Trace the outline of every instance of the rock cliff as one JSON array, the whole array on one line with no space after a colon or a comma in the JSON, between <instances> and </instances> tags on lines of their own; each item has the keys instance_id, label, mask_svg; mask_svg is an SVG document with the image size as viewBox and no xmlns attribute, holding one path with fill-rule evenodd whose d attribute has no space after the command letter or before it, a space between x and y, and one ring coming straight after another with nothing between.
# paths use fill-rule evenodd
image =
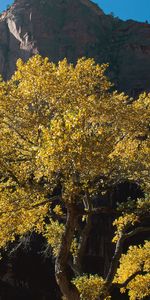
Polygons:
<instances>
[{"instance_id":1,"label":"rock cliff","mask_svg":"<svg viewBox=\"0 0 150 300\"><path fill-rule=\"evenodd\" d=\"M44 56L48 56L52 61L56 62L66 57L71 62L76 62L77 58L83 56L90 57L94 57L98 63L109 62L110 66L108 74L118 89L126 92L135 97L141 91L150 89L150 25L145 23L140 23L130 20L125 22L111 16L106 16L100 8L89 0L16 0L10 8L0 16L0 71L5 79L8 79L15 69L16 60L20 57L26 60L31 56L38 53Z\"/></svg>"}]
</instances>

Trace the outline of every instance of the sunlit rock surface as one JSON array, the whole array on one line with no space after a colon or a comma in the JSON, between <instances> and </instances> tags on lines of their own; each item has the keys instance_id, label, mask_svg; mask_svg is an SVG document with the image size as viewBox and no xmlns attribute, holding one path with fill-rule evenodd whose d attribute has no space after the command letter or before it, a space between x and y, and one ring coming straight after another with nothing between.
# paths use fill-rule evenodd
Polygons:
<instances>
[{"instance_id":1,"label":"sunlit rock surface","mask_svg":"<svg viewBox=\"0 0 150 300\"><path fill-rule=\"evenodd\" d=\"M94 57L98 63L109 62L110 66L108 75L115 84L116 88L135 96L143 90L150 90L150 71L150 25L146 23L140 23L130 20L125 22L111 16L106 16L100 8L95 4L88 0L16 0L14 4L5 12L0 16L0 71L5 79L8 79L15 69L16 60L20 57L26 60L31 56L38 53L44 56L48 56L54 63L66 57L71 62L75 62L81 56Z\"/></svg>"}]
</instances>

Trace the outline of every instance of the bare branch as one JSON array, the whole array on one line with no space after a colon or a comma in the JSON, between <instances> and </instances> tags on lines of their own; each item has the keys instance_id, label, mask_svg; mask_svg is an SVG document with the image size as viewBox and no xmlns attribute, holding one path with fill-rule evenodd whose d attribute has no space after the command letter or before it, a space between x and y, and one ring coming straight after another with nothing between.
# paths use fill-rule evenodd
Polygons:
<instances>
[{"instance_id":1,"label":"bare branch","mask_svg":"<svg viewBox=\"0 0 150 300\"><path fill-rule=\"evenodd\" d=\"M107 277L106 278L106 283L109 288L111 286L117 270L119 261L121 257L122 253L123 244L126 239L131 237L137 234L138 233L146 231L150 231L150 227L139 227L128 233L126 233L122 232L119 239L118 240L116 244L115 252L111 262Z\"/></svg>"},{"instance_id":2,"label":"bare branch","mask_svg":"<svg viewBox=\"0 0 150 300\"><path fill-rule=\"evenodd\" d=\"M86 215L97 215L95 214L99 215L101 214L112 215L119 216L120 214L118 211L110 207L103 206L101 207L93 208L90 210L85 210L84 213L81 214L84 215L82 214Z\"/></svg>"},{"instance_id":3,"label":"bare branch","mask_svg":"<svg viewBox=\"0 0 150 300\"><path fill-rule=\"evenodd\" d=\"M106 276L106 281L107 287L110 287L112 283L116 273L118 266L118 264L122 254L123 243L124 241L124 237L123 233L122 233L116 244L115 252L111 262L107 277Z\"/></svg>"},{"instance_id":4,"label":"bare branch","mask_svg":"<svg viewBox=\"0 0 150 300\"><path fill-rule=\"evenodd\" d=\"M143 232L150 231L150 227L137 227L137 228L132 231L131 231L128 233L124 234L124 240L133 236L141 232Z\"/></svg>"}]
</instances>

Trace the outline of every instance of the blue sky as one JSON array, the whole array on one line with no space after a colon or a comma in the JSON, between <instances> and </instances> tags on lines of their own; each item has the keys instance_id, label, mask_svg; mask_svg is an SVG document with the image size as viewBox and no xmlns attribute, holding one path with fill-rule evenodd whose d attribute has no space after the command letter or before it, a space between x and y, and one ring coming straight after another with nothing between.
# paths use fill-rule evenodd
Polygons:
<instances>
[{"instance_id":1,"label":"blue sky","mask_svg":"<svg viewBox=\"0 0 150 300\"><path fill-rule=\"evenodd\" d=\"M143 21L148 20L150 23L150 0L94 0L94 2L98 3L100 6L107 14L111 12L114 12L115 15L124 20L128 19L132 19L145 22Z\"/></svg>"},{"instance_id":2,"label":"blue sky","mask_svg":"<svg viewBox=\"0 0 150 300\"><path fill-rule=\"evenodd\" d=\"M150 24L150 0L92 0L95 2L100 5L100 6L104 11L107 14L111 12L113 12L115 16L117 16L120 18L124 20L128 19L132 19L145 22L147 20L148 20ZM14 3L13 2L13 0L0 0L0 11L4 10L8 4Z\"/></svg>"}]
</instances>

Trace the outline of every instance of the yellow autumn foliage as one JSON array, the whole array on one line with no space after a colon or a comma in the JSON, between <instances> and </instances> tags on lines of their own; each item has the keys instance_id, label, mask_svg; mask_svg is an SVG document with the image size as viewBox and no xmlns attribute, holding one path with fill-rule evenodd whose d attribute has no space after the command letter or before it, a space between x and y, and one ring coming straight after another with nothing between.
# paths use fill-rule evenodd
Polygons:
<instances>
[{"instance_id":1,"label":"yellow autumn foliage","mask_svg":"<svg viewBox=\"0 0 150 300\"><path fill-rule=\"evenodd\" d=\"M115 234L113 240L113 242L117 242L117 241L122 234L128 230L131 230L136 226L140 225L140 223L144 216L147 216L147 218L150 214L150 198L147 194L144 199L137 199L135 202L134 200L130 200L125 203L123 203L120 205L118 210L120 211L122 215L116 219L115 220L113 223L113 226L117 227L116 228Z\"/></svg>"},{"instance_id":2,"label":"yellow autumn foliage","mask_svg":"<svg viewBox=\"0 0 150 300\"><path fill-rule=\"evenodd\" d=\"M53 249L53 254L57 256L61 243L61 239L65 226L52 218L52 214L59 218L62 216L61 206L83 203L83 196L87 192L92 205L92 197L97 188L96 179L100 177L99 190L103 193L108 186L117 184L125 180L135 180L147 193L150 188L149 174L150 164L150 146L149 131L150 109L150 94L142 94L136 102L121 93L110 91L111 84L105 75L106 65L97 65L93 59L79 59L76 65L69 64L66 59L56 64L52 63L46 58L36 55L24 63L19 59L17 63L17 70L8 82L0 81L0 121L1 125L0 134L0 247L5 247L9 241L14 241L16 235L22 235L31 230L36 230L44 235ZM81 290L82 298L86 300L91 290L91 285L96 287L89 299L94 300L103 285L103 279L98 277L85 277L76 280L77 287ZM132 221L133 225L137 221L135 212L127 214L116 221L119 231L122 230L123 222L127 223ZM61 186L61 205L56 205L52 213L50 208L54 192L58 185ZM83 215L88 211L88 207L84 207ZM76 243L72 244L73 252L76 247Z\"/></svg>"},{"instance_id":3,"label":"yellow autumn foliage","mask_svg":"<svg viewBox=\"0 0 150 300\"><path fill-rule=\"evenodd\" d=\"M61 241L62 235L64 231L64 226L61 222L61 224L57 221L52 221L54 220L50 219L50 223L47 225L46 226L46 231L45 229L44 235L46 238L48 242L48 243L52 248L53 254L55 258L58 254L59 248L61 244Z\"/></svg>"},{"instance_id":4,"label":"yellow autumn foliage","mask_svg":"<svg viewBox=\"0 0 150 300\"><path fill-rule=\"evenodd\" d=\"M126 287L122 289L122 293L129 289L128 293L131 300L142 299L147 296L150 296L150 241L146 241L144 245L142 246L130 246L129 249L126 254L122 254L120 261L120 267L118 268L116 276L114 282L121 283L123 283L135 273L137 272L137 275L128 283Z\"/></svg>"},{"instance_id":5,"label":"yellow autumn foliage","mask_svg":"<svg viewBox=\"0 0 150 300\"><path fill-rule=\"evenodd\" d=\"M75 278L73 281L73 282L76 286L78 289L80 293L80 296L81 300L97 300L98 298L101 294L104 288L105 282L103 278L97 275L93 275L87 276L89 275L83 275L83 276ZM107 299L109 298L104 298Z\"/></svg>"}]
</instances>

